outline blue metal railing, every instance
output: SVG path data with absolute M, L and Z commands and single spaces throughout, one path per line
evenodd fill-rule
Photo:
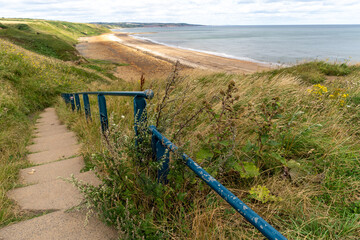
M 67 104 L 71 104 L 72 111 L 75 111 L 75 107 L 79 113 L 81 110 L 80 98 L 79 95 L 83 95 L 84 111 L 87 119 L 91 120 L 91 112 L 89 99 L 89 95 L 97 95 L 98 101 L 100 120 L 102 132 L 105 132 L 108 128 L 108 118 L 105 95 L 114 96 L 130 96 L 134 97 L 134 118 L 135 120 L 134 127 L 136 135 L 138 135 L 138 126 L 140 121 L 146 119 L 146 110 L 145 112 L 146 104 L 146 100 L 144 99 L 149 99 L 153 98 L 154 94 L 152 90 L 146 90 L 144 91 L 106 91 L 88 92 L 66 93 L 62 93 L 61 95 Z
M 101 128 L 104 133 L 108 128 L 108 119 L 105 95 L 114 96 L 130 96 L 134 97 L 134 128 L 136 136 L 138 136 L 138 126 L 144 121 L 146 121 L 146 99 L 151 99 L 154 95 L 153 90 L 144 90 L 146 91 L 135 92 L 89 92 L 67 93 L 61 94 L 67 104 L 71 104 L 72 111 L 81 111 L 81 105 L 79 95 L 83 94 L 83 99 L 85 115 L 87 119 L 91 119 L 90 103 L 88 95 L 97 95 L 98 99 Z M 286 238 L 280 233 L 225 187 L 202 168 L 188 156 L 186 154 L 182 154 L 181 156 L 187 166 L 226 201 L 249 222 L 254 226 L 267 238 L 271 240 L 286 240 Z M 162 164 L 158 172 L 158 181 L 164 184 L 168 184 L 167 176 L 169 172 L 169 158 L 170 152 L 177 153 L 178 148 L 158 131 L 155 126 L 149 126 L 149 131 L 151 132 L 152 136 L 151 142 L 154 155 L 159 162 L 160 160 Z

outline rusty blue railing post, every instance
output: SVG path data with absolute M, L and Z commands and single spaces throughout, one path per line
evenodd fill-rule
M 72 111 L 76 110 L 75 109 L 74 94 L 70 94 L 70 100 Z
M 146 104 L 147 104 L 145 99 L 149 99 L 153 98 L 154 94 L 152 90 L 144 90 L 146 91 L 142 92 L 134 97 L 134 129 L 136 138 L 135 139 L 135 145 L 138 145 L 139 141 L 141 141 L 141 139 L 139 136 L 139 127 L 143 126 L 143 125 L 147 120 Z
M 157 162 L 161 164 L 160 167 L 157 172 L 157 178 L 159 183 L 168 184 L 168 181 L 167 176 L 169 172 L 169 151 L 156 136 L 157 135 L 152 134 L 151 144 L 152 144 L 153 155 L 153 159 L 157 161 Z
M 66 101 L 65 99 L 66 104 L 70 104 L 71 102 L 70 97 L 71 95 L 67 93 L 66 95 L 65 93 L 65 95 Z
M 103 133 L 107 131 L 108 129 L 108 117 L 107 113 L 106 100 L 104 95 L 102 94 L 98 94 L 98 99 L 99 113 L 100 117 L 101 127 Z
M 75 94 L 75 100 L 76 108 L 78 112 L 81 111 L 81 106 L 80 101 L 79 94 Z
M 70 102 L 70 95 L 67 93 L 62 93 L 61 96 L 64 100 L 66 104 L 69 104 Z
M 85 113 L 86 119 L 91 121 L 91 112 L 89 99 L 88 94 L 83 94 L 84 111 Z
M 134 127 L 136 139 L 136 143 L 137 145 L 139 135 L 139 127 L 145 122 L 147 117 L 145 107 L 146 109 L 146 101 L 144 97 L 136 96 L 134 98 Z

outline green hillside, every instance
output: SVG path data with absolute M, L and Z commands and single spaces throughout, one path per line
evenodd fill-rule
M 179 23 L 148 23 L 130 22 L 95 22 L 92 24 L 98 24 L 102 26 L 106 27 L 110 29 L 115 28 L 136 28 L 140 27 L 143 28 L 150 27 L 148 28 L 155 27 L 187 27 L 200 26 L 204 26 L 202 25 L 195 24 Z
M 39 112 L 56 102 L 61 92 L 73 91 L 87 88 L 87 84 L 94 82 L 105 84 L 109 78 L 115 79 L 110 70 L 116 66 L 111 63 L 91 61 L 91 68 L 86 68 L 88 64 L 83 67 L 63 60 L 75 60 L 79 58 L 74 47 L 77 37 L 81 36 L 99 34 L 105 30 L 94 25 L 34 20 L 28 20 L 0 19 L 0 26 L 0 158 L 0 226 L 25 218 L 31 217 L 33 213 L 18 214 L 13 203 L 6 198 L 6 192 L 16 186 L 19 169 L 29 165 L 26 159 L 27 152 L 26 147 L 31 141 L 32 128 Z M 96 71 L 92 70 L 96 67 Z
M 77 60 L 80 58 L 78 53 L 74 46 L 76 43 L 79 37 L 96 35 L 110 31 L 104 27 L 96 25 L 77 23 L 72 23 L 60 21 L 34 20 L 28 19 L 0 19 L 0 38 L 6 39 L 24 48 L 38 53 L 43 55 L 52 57 L 67 61 L 72 61 Z

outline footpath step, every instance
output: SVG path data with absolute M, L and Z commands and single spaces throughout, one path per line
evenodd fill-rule
M 59 179 L 54 181 L 42 183 L 12 190 L 8 192 L 8 197 L 16 201 L 22 210 L 54 210 L 67 209 L 77 205 L 81 202 L 82 196 L 76 188 L 70 183 L 66 182 L 62 179 Z
M 70 177 L 72 174 L 79 175 L 80 171 L 84 166 L 84 162 L 82 157 L 78 157 L 42 165 L 32 167 L 20 170 L 20 182 L 26 184 L 42 183 L 57 180 L 59 177 L 66 178 Z
M 0 229 L 0 240 L 79 240 L 105 240 L 117 238 L 117 232 L 113 229 L 107 226 L 97 219 L 93 217 L 89 218 L 89 223 L 85 225 L 86 214 L 79 212 L 66 212 L 66 210 L 79 205 L 83 199 L 82 195 L 74 185 L 63 180 L 73 175 L 82 182 L 97 186 L 102 183 L 91 170 L 84 173 L 79 173 L 84 166 L 83 157 L 73 157 L 79 154 L 80 146 L 77 142 L 76 136 L 60 123 L 53 108 L 49 108 L 42 113 L 36 125 L 36 131 L 33 145 L 28 146 L 28 150 L 33 153 L 29 154 L 28 158 L 31 163 L 42 165 L 32 167 L 20 170 L 20 182 L 24 184 L 35 184 L 24 187 L 14 189 L 6 193 L 8 197 L 14 200 L 22 211 L 37 211 L 54 210 L 55 212 L 11 225 Z
M 60 125 L 61 123 L 57 118 L 57 116 L 48 116 L 46 119 L 42 118 L 42 119 L 36 122 L 36 126 L 38 127 L 49 126 L 56 125 Z
M 107 226 L 97 219 L 93 217 L 89 217 L 89 221 L 86 225 L 85 222 L 86 214 L 82 212 L 68 212 L 58 211 L 46 215 L 8 226 L 0 230 L 0 239 L 3 240 L 106 240 L 117 239 L 117 232 L 113 229 Z
M 19 206 L 21 210 L 41 211 L 46 210 L 64 210 L 76 206 L 81 203 L 83 198 L 79 191 L 72 184 L 68 182 L 63 179 L 56 179 L 58 180 L 46 181 L 38 184 L 32 185 L 25 187 L 14 189 L 8 192 L 8 197 L 16 201 Z M 84 183 L 90 184 L 96 186 L 100 184 L 101 182 L 96 176 L 93 172 L 89 171 L 84 173 L 80 173 L 73 176 Z M 70 178 L 69 176 L 64 179 Z M 45 179 L 48 177 L 44 177 Z
M 69 131 L 66 126 L 62 125 L 54 125 L 56 126 L 51 126 L 35 129 L 35 133 L 34 136 L 37 137 L 46 137 L 50 135 L 64 134 L 65 133 L 69 132 Z
M 74 133 L 67 130 L 66 132 L 63 132 L 55 134 L 48 134 L 47 136 L 35 138 L 31 140 L 33 141 L 31 142 L 35 143 L 29 146 L 38 145 L 44 145 L 50 144 L 57 145 L 59 141 L 61 142 L 65 140 L 75 142 L 74 144 L 78 143 L 77 142 L 76 136 Z
M 63 159 L 72 157 L 78 154 L 80 149 L 80 145 L 72 145 L 68 146 L 64 145 L 66 146 L 58 146 L 58 148 L 51 150 L 30 154 L 28 156 L 29 161 L 34 164 L 42 164 L 52 162 Z
M 28 146 L 27 149 L 30 151 L 28 152 L 34 153 L 44 151 L 50 151 L 55 150 L 60 147 L 70 147 L 73 145 L 77 145 L 77 143 L 76 139 L 71 139 L 73 138 L 67 139 L 66 138 L 62 139 L 63 138 L 58 139 L 51 138 L 49 141 L 41 143 L 36 143 Z

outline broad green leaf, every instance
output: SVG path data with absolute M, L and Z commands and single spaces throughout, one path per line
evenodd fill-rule
M 230 145 L 230 141 L 224 140 L 225 141 L 220 141 L 219 143 L 224 146 L 229 146 Z
M 259 174 L 259 169 L 254 163 L 250 162 L 244 162 L 242 165 L 237 163 L 233 165 L 233 168 L 241 174 L 239 175 L 243 178 L 249 178 L 258 176 L 260 173 Z
M 267 143 L 267 145 L 272 146 L 278 146 L 281 144 L 278 142 L 273 140 L 269 140 Z
M 282 157 L 279 153 L 275 152 L 273 152 L 269 155 L 272 157 L 280 161 L 281 163 L 285 165 L 287 164 L 286 159 Z
M 200 160 L 212 158 L 213 156 L 213 152 L 212 152 L 208 149 L 204 148 L 200 150 L 196 153 L 196 159 L 200 159 Z
M 292 159 L 293 160 L 288 161 L 287 163 L 287 167 L 292 168 L 300 168 L 301 164 Z
M 251 152 L 252 150 L 256 151 L 257 150 L 257 146 L 256 145 L 252 143 L 248 140 L 247 143 L 242 149 L 244 152 Z
M 221 151 L 218 149 L 213 149 L 213 152 L 219 154 L 221 154 Z
M 269 136 L 268 135 L 264 135 L 262 136 L 261 137 L 261 141 L 264 145 L 269 139 Z

